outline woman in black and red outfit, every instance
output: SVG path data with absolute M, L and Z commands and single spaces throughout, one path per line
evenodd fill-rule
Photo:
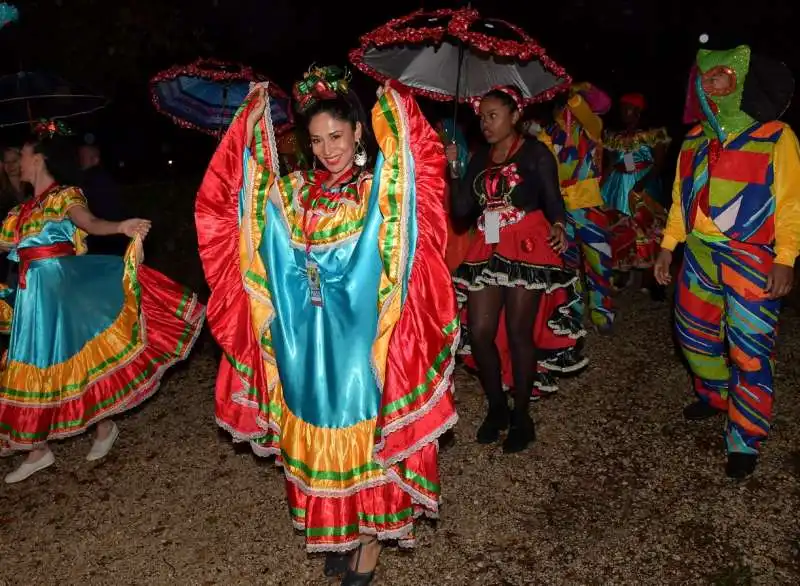
M 477 442 L 487 444 L 497 441 L 501 431 L 511 427 L 503 446 L 506 453 L 524 450 L 535 438 L 534 424 L 527 410 L 539 367 L 553 371 L 581 368 L 587 362 L 579 356 L 575 343 L 586 333 L 568 311 L 575 293 L 576 276 L 565 268 L 560 257 L 568 245 L 564 226 L 566 213 L 559 187 L 556 161 L 549 149 L 533 137 L 525 137 L 516 130 L 524 103 L 517 88 L 504 86 L 493 89 L 474 104 L 487 145 L 475 152 L 463 180 L 453 179 L 451 212 L 455 219 L 477 221 L 478 233 L 454 277 L 461 301 L 466 303 L 470 350 L 488 401 L 488 413 L 478 432 Z M 503 389 L 504 378 L 513 384 L 515 408 L 510 412 Z M 448 161 L 457 160 L 457 150 L 451 146 L 447 150 Z

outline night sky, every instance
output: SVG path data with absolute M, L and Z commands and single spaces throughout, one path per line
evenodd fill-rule
M 208 56 L 245 62 L 266 74 L 287 90 L 312 62 L 346 64 L 346 52 L 358 43 L 358 36 L 392 18 L 420 8 L 430 9 L 460 6 L 462 2 L 405 1 L 364 3 L 368 10 L 359 10 L 356 3 L 316 3 L 287 0 L 17 0 L 23 20 L 12 28 L 0 32 L 0 46 L 4 74 L 23 69 L 54 71 L 78 85 L 94 88 L 114 101 L 104 114 L 85 119 L 78 130 L 95 132 L 116 157 L 133 157 L 137 151 L 159 152 L 171 145 L 170 158 L 181 152 L 188 168 L 207 158 L 214 140 L 173 126 L 169 120 L 154 113 L 147 94 L 147 80 L 160 69 Z M 471 4 L 486 16 L 502 18 L 524 27 L 577 81 L 590 80 L 615 96 L 634 89 L 645 93 L 651 103 L 650 122 L 668 125 L 673 133 L 681 133 L 680 119 L 688 72 L 701 32 L 710 34 L 710 48 L 726 48 L 743 43 L 786 62 L 794 72 L 800 71 L 800 50 L 796 41 L 799 9 L 792 9 L 793 0 L 759 0 L 754 8 L 735 12 L 732 1 L 704 0 L 563 0 L 545 1 L 477 0 Z M 800 125 L 800 108 L 794 107 L 785 117 L 788 122 Z M 369 92 L 374 84 L 356 72 L 357 86 Z

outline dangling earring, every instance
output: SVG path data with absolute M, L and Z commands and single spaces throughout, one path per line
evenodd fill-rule
M 354 158 L 354 163 L 356 166 L 363 167 L 367 164 L 367 159 L 368 159 L 366 150 L 362 142 L 359 140 L 356 146 Z
M 312 171 L 316 171 L 317 169 L 317 160 L 318 160 L 316 156 L 313 156 Z

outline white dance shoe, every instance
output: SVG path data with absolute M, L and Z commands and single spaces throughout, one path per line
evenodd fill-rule
M 49 450 L 45 455 L 33 462 L 25 461 L 14 471 L 5 476 L 5 483 L 10 484 L 21 482 L 38 472 L 45 469 L 54 464 L 55 460 L 53 453 Z
M 119 429 L 113 421 L 112 424 L 112 429 L 108 436 L 102 440 L 96 439 L 93 444 L 91 449 L 86 458 L 87 461 L 96 461 L 101 459 L 108 455 L 119 435 Z

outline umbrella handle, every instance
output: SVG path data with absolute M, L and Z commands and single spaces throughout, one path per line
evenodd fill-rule
M 455 136 L 457 125 L 460 90 L 460 82 L 462 67 L 463 67 L 464 53 L 465 52 L 463 42 L 459 41 L 459 48 L 457 72 L 456 87 L 454 104 L 453 125 L 453 135 L 452 140 L 455 144 Z
M 221 112 L 221 116 L 220 125 L 218 129 L 218 138 L 221 142 L 224 126 L 224 120 L 225 108 L 227 104 L 229 88 L 230 84 L 228 83 L 223 86 L 223 94 Z

